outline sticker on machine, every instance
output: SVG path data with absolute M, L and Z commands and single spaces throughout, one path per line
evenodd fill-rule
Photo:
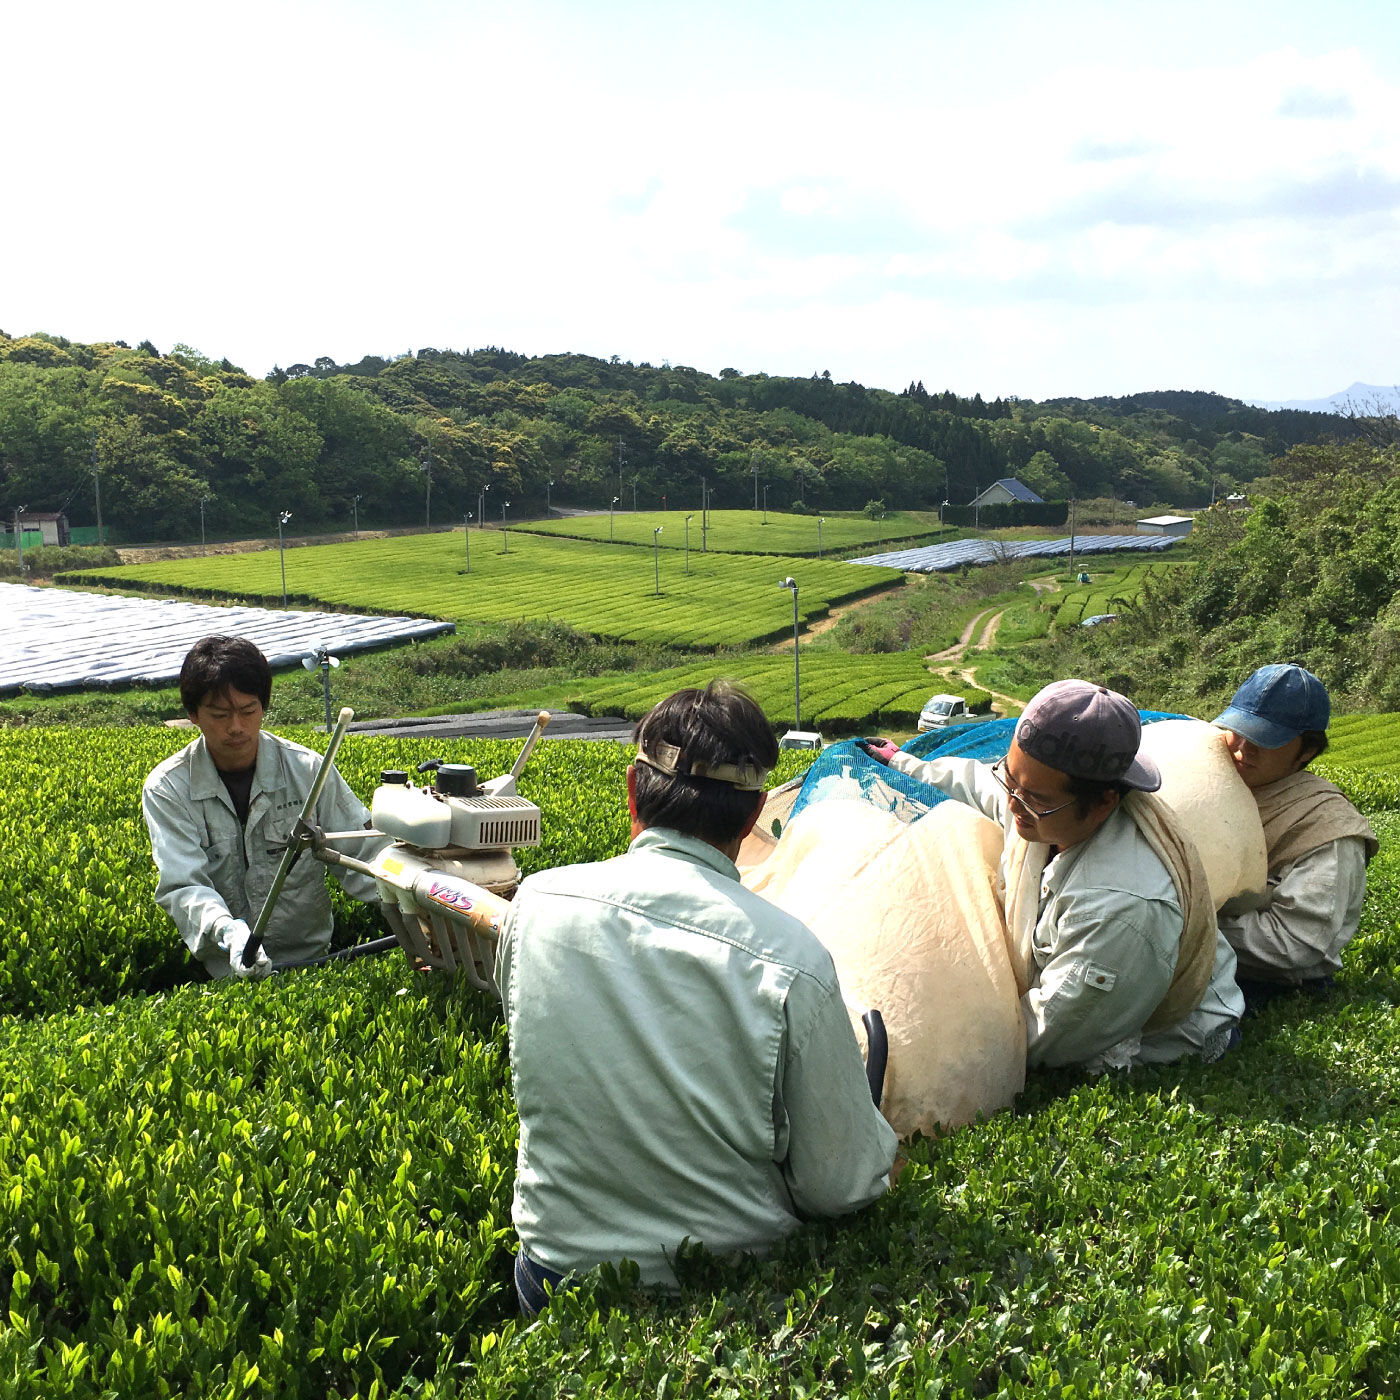
M 465 917 L 471 916 L 488 923 L 494 931 L 499 925 L 499 915 L 491 909 L 488 901 L 481 898 L 483 891 L 469 882 L 443 874 L 428 877 L 424 894 L 427 899 L 449 911 Z

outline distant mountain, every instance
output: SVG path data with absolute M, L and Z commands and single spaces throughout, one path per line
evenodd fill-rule
M 1322 399 L 1281 401 L 1250 401 L 1254 406 L 1271 410 L 1282 409 L 1368 416 L 1400 413 L 1400 389 L 1395 386 L 1380 386 L 1356 382 L 1344 390 Z

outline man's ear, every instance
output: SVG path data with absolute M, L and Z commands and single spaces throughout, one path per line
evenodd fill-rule
M 760 793 L 751 816 L 747 819 L 743 828 L 737 839 L 741 842 L 751 833 L 766 803 L 766 793 Z

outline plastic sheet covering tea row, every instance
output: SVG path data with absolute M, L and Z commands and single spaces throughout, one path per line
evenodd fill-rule
M 883 552 L 849 560 L 854 564 L 876 565 L 923 573 L 952 571 L 964 565 L 985 564 L 1023 558 L 1068 556 L 1071 552 L 1071 538 L 1067 536 L 1059 539 L 994 543 L 983 539 L 966 539 L 913 549 Z M 1121 552 L 1161 552 L 1179 541 L 1166 537 L 1118 535 L 1080 535 L 1073 539 L 1073 552 L 1076 556 Z
M 243 607 L 219 607 L 176 600 L 156 600 L 0 583 L 0 692 L 24 689 L 35 691 L 143 682 L 175 681 L 187 649 L 202 636 L 217 633 L 245 636 L 260 646 L 274 668 L 295 664 L 323 643 L 336 655 L 451 632 L 454 624 L 433 620 Z

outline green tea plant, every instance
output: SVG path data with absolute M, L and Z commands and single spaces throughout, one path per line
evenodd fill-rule
M 767 511 L 767 524 L 762 523 L 764 513 L 750 510 L 711 510 L 703 541 L 708 552 L 808 557 L 857 550 L 873 552 L 879 547 L 906 547 L 958 536 L 959 531 L 939 526 L 936 513 L 889 511 L 879 523 L 862 515 L 804 515 Z M 653 547 L 653 530 L 663 527 L 657 543 L 666 550 L 686 549 L 686 516 L 690 514 L 689 549 L 698 553 L 702 545 L 701 512 L 675 509 L 665 511 L 615 512 L 610 519 L 606 512 L 523 524 L 521 530 L 558 537 Z
M 788 635 L 791 628 L 791 594 L 778 589 L 779 577 L 794 573 L 800 580 L 799 604 L 804 621 L 823 616 L 833 604 L 891 587 L 903 579 L 896 570 L 826 561 L 691 553 L 688 574 L 683 559 L 669 552 L 660 568 L 649 551 L 510 533 L 507 553 L 501 532 L 472 531 L 470 573 L 460 531 L 306 547 L 286 552 L 287 586 L 294 603 L 489 622 L 554 618 L 603 638 L 692 647 L 751 644 Z M 281 576 L 277 551 L 176 560 L 63 575 L 65 582 L 168 590 L 249 602 L 281 603 Z
M 1353 769 L 1364 769 L 1375 775 L 1400 777 L 1400 713 L 1336 716 L 1329 729 L 1329 747 L 1325 756 L 1325 763 Z
M 983 691 L 932 675 L 920 659 L 906 652 L 865 656 L 804 649 L 800 663 L 803 723 L 821 726 L 837 736 L 880 724 L 897 729 L 912 729 L 925 702 L 938 691 L 965 695 L 974 707 L 985 707 L 990 698 Z M 495 705 L 529 708 L 544 706 L 565 707 L 595 715 L 610 714 L 636 720 L 668 693 L 684 687 L 701 686 L 720 674 L 745 683 L 775 725 L 791 725 L 795 718 L 794 664 L 789 653 L 728 656 L 691 665 L 652 672 L 590 678 L 571 684 L 555 685 L 493 700 Z
M 516 1131 L 498 1013 L 487 999 L 391 957 L 278 977 L 124 997 L 108 963 L 157 962 L 173 932 L 151 908 L 136 798 L 145 769 L 184 736 L 136 729 L 0 734 L 0 816 L 8 848 L 42 847 L 54 872 L 27 866 L 28 902 L 0 890 L 0 945 L 8 972 L 30 957 L 56 975 L 72 949 L 115 1002 L 0 1021 L 0 1397 L 33 1397 L 423 1397 L 791 1395 L 1353 1397 L 1387 1395 L 1400 1368 L 1400 1068 L 1400 781 L 1339 765 L 1331 769 L 1382 835 L 1359 932 L 1331 998 L 1282 1000 L 1245 1025 L 1243 1044 L 1217 1065 L 1190 1063 L 1086 1080 L 1070 1072 L 1034 1074 L 1013 1112 L 913 1146 L 898 1189 L 867 1212 L 802 1232 L 763 1261 L 686 1260 L 679 1299 L 651 1300 L 606 1269 L 525 1326 L 511 1297 L 509 1203 Z M 544 808 L 546 847 L 519 853 L 528 868 L 613 854 L 626 844 L 623 746 L 545 741 L 521 781 Z M 516 745 L 351 738 L 340 767 L 363 794 L 380 769 L 441 755 L 500 772 Z M 85 923 L 54 916 L 84 896 L 97 914 Z M 786 754 L 774 782 L 796 772 L 810 755 Z
M 1105 570 L 1094 566 L 1093 560 L 1085 560 L 1092 581 L 1088 584 L 1074 584 L 1051 596 L 1055 606 L 1053 627 L 1076 626 L 1086 617 L 1119 611 L 1132 605 L 1140 595 L 1146 579 L 1156 572 L 1178 568 L 1180 564 L 1173 562 L 1137 563 L 1129 566 Z

